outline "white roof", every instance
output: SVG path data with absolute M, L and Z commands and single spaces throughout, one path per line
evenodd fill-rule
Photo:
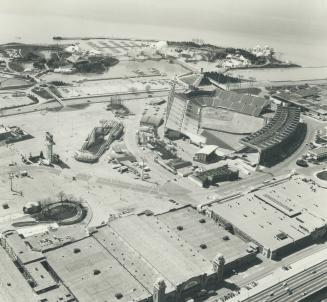
M 196 154 L 206 154 L 208 155 L 214 152 L 218 147 L 215 145 L 207 145 L 203 147 L 203 148 L 196 152 Z

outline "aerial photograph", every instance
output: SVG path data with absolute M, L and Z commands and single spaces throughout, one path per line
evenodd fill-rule
M 327 302 L 327 0 L 119 0 L 0 0 L 0 302 Z

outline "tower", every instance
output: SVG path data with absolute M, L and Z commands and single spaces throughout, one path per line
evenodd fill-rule
M 153 298 L 153 302 L 165 302 L 165 294 L 166 286 L 165 282 L 162 278 L 158 278 L 154 284 Z
M 49 165 L 53 160 L 53 145 L 55 145 L 55 143 L 53 139 L 53 135 L 48 132 L 46 132 L 46 139 L 45 137 L 46 143 L 45 142 L 46 148 L 46 158 L 49 162 Z
M 169 94 L 167 102 L 166 117 L 166 118 L 165 122 L 168 122 L 167 121 L 170 111 L 175 95 L 175 89 L 177 81 L 176 75 L 173 81 L 172 87 Z
M 223 255 L 218 253 L 214 259 L 213 262 L 213 269 L 217 276 L 218 283 L 219 282 L 223 280 L 224 268 L 225 260 Z

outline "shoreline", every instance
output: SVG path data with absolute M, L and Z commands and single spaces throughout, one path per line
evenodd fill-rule
M 94 40 L 92 39 L 100 40 L 104 40 L 109 39 L 113 40 L 132 41 L 142 41 L 155 42 L 159 42 L 159 40 L 155 39 L 136 38 L 127 38 L 117 37 L 101 36 L 97 36 L 91 37 L 93 36 L 77 37 L 79 36 L 73 37 L 58 36 L 54 36 L 51 38 L 55 41 L 80 40 Z
M 257 66 L 255 65 L 251 66 L 239 67 L 233 67 L 226 69 L 226 71 L 225 72 L 237 70 L 242 70 L 257 69 L 261 69 L 259 70 L 265 69 L 269 70 L 273 69 L 277 69 L 297 68 L 308 68 L 294 63 L 288 63 L 290 64 L 284 63 L 286 64 L 270 64 Z M 319 66 L 315 67 L 318 68 L 322 68 Z M 314 66 L 313 68 L 315 68 Z

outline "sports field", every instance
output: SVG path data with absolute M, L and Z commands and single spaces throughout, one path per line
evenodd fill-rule
M 232 133 L 237 134 L 249 134 L 254 132 L 262 128 L 264 124 L 264 120 L 261 118 L 251 116 L 228 110 L 220 108 L 204 107 L 201 111 L 201 123 L 200 127 L 204 129 L 216 130 L 224 132 Z

